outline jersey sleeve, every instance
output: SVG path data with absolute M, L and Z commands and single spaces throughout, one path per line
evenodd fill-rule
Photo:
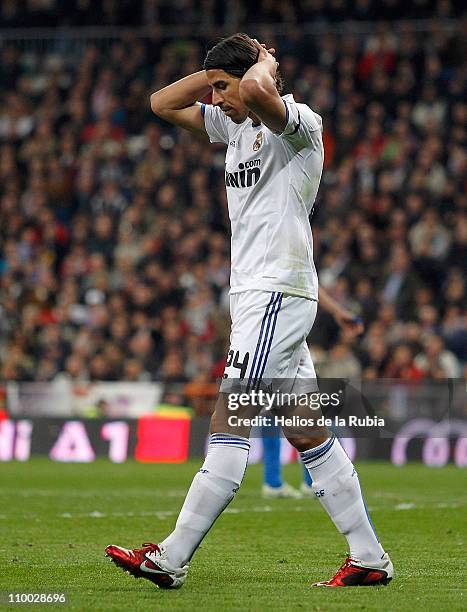
M 201 104 L 201 112 L 204 119 L 205 127 L 211 143 L 220 142 L 227 144 L 229 143 L 228 124 L 228 119 L 222 111 L 218 107 L 208 104 Z
M 322 118 L 310 108 L 303 104 L 298 104 L 294 101 L 283 101 L 286 109 L 286 117 L 287 123 L 284 130 L 278 137 L 291 144 L 294 148 L 299 149 L 315 144 L 316 140 L 321 139 L 322 133 Z

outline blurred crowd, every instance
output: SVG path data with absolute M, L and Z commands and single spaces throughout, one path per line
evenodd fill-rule
M 21 52 L 7 44 L 0 51 L 0 377 L 4 380 L 49 380 L 211 381 L 222 374 L 228 339 L 229 227 L 225 196 L 223 148 L 163 123 L 150 113 L 149 93 L 186 74 L 198 70 L 211 41 L 197 37 L 169 38 L 157 27 L 149 38 L 128 37 L 104 48 L 90 44 L 82 55 Z M 340 331 L 330 316 L 320 311 L 309 342 L 320 376 L 411 379 L 457 377 L 467 374 L 466 257 L 467 237 L 465 72 L 461 34 L 447 33 L 435 19 L 428 32 L 416 33 L 408 23 L 395 35 L 389 24 L 378 23 L 371 34 L 308 36 L 293 28 L 278 36 L 267 25 L 248 32 L 276 48 L 287 90 L 324 116 L 325 170 L 312 221 L 317 266 L 321 283 L 340 304 L 360 314 L 366 324 L 363 336 L 357 340 Z M 417 2 L 438 12 L 455 2 Z M 348 6 L 346 2 L 302 2 L 303 7 L 317 5 Z M 287 3 L 263 2 L 270 10 Z M 371 8 L 376 3 L 361 1 L 352 4 Z M 180 6 L 212 4 L 181 1 Z M 385 7 L 401 4 L 387 0 Z
M 301 24 L 317 20 L 332 23 L 344 20 L 363 21 L 404 19 L 453 18 L 461 16 L 465 6 L 462 0 L 414 0 L 410 2 L 403 0 L 287 0 L 257 0 L 253 2 L 246 0 L 163 0 L 101 0 L 97 2 L 90 0 L 3 0 L 0 4 L 0 27 L 38 27 L 111 25 L 116 26 L 150 26 L 160 24 L 192 27 L 194 25 L 231 27 L 235 29 L 241 24 L 253 25 L 266 23 L 289 24 Z

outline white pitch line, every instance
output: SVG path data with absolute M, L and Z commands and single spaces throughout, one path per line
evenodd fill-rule
M 129 512 L 115 512 L 106 514 L 95 511 L 94 512 L 77 514 L 64 513 L 56 516 L 64 518 L 87 518 L 124 517 L 155 517 L 162 520 L 172 516 L 178 516 L 179 511 L 166 511 L 144 512 L 137 513 Z M 409 503 L 402 503 L 388 509 L 399 511 L 427 508 L 446 508 L 450 509 L 462 507 L 465 504 L 457 503 L 440 503 L 428 505 Z M 231 514 L 233 515 L 247 513 L 268 513 L 278 511 L 282 511 L 286 508 L 281 508 L 269 506 L 258 506 L 250 508 L 227 508 L 222 514 Z M 311 512 L 309 507 L 291 506 L 286 509 L 293 512 Z M 387 506 L 378 506 L 378 509 L 387 508 Z M 370 507 L 369 510 L 375 510 L 375 507 Z
M 398 511 L 401 510 L 409 510 L 417 508 L 417 505 L 414 503 L 398 503 L 394 508 L 394 510 Z
M 59 518 L 67 519 L 88 518 L 99 519 L 111 517 L 129 518 L 154 517 L 161 520 L 174 516 L 178 516 L 179 510 L 157 511 L 125 512 L 114 512 L 106 513 L 96 510 L 90 512 L 76 513 L 64 512 L 54 515 Z M 385 505 L 371 505 L 367 510 L 372 511 L 390 510 L 397 511 L 406 511 L 418 509 L 457 509 L 465 506 L 466 504 L 462 502 L 442 502 L 434 504 L 418 504 L 411 502 L 405 502 L 393 506 Z M 301 506 L 293 505 L 272 507 L 268 505 L 262 506 L 256 506 L 249 508 L 228 508 L 222 513 L 233 515 L 247 513 L 268 513 L 287 510 L 287 512 L 310 513 L 314 508 L 307 503 Z M 38 513 L 30 513 L 23 515 L 10 515 L 0 514 L 0 520 L 34 519 L 38 520 Z M 310 500 L 303 500 L 302 501 L 307 502 Z

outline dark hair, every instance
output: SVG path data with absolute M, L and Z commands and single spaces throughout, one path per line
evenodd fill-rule
M 205 70 L 216 69 L 221 69 L 235 77 L 242 78 L 249 68 L 255 64 L 258 60 L 259 52 L 252 40 L 247 34 L 241 33 L 237 33 L 227 38 L 223 39 L 208 51 L 203 66 Z M 276 86 L 279 93 L 282 93 L 282 78 L 278 70 L 276 76 Z

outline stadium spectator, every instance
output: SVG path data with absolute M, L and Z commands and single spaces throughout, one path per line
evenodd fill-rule
M 415 363 L 418 368 L 428 376 L 435 378 L 458 378 L 461 374 L 461 370 L 459 362 L 453 353 L 444 348 L 444 343 L 441 337 L 435 334 L 431 334 L 426 337 L 424 344 L 424 351 L 420 353 L 415 359 Z

